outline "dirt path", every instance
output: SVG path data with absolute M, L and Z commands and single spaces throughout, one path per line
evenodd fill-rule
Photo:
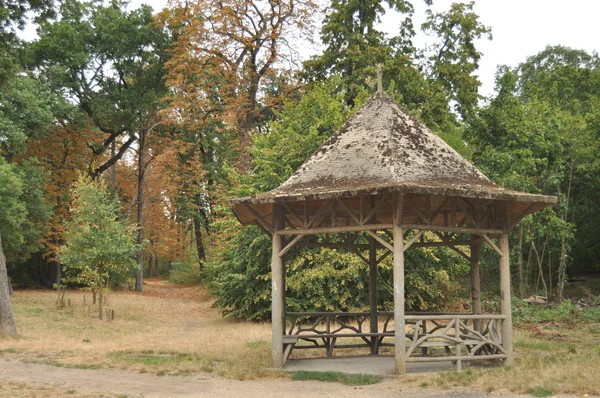
M 375 385 L 360 387 L 352 387 L 339 384 L 311 381 L 294 381 L 287 379 L 266 379 L 246 381 L 231 380 L 204 373 L 188 376 L 156 376 L 121 370 L 94 370 L 74 369 L 6 360 L 0 360 L 0 397 L 17 396 L 60 396 L 67 395 L 71 397 L 105 396 L 152 397 L 262 397 L 266 398 L 277 397 L 296 398 L 319 397 L 358 397 L 362 398 L 375 397 L 379 398 L 398 397 L 408 395 L 412 398 L 461 397 L 483 397 L 500 396 L 497 394 L 486 394 L 454 391 L 450 393 L 407 390 L 397 379 L 387 379 Z M 512 398 L 517 396 L 502 395 L 503 397 Z

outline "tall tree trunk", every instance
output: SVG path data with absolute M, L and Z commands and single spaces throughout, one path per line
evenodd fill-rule
M 11 306 L 10 293 L 10 286 L 7 273 L 6 260 L 2 246 L 1 236 L 0 238 L 0 336 L 11 336 L 16 335 L 16 329 Z
M 149 259 L 148 268 L 147 267 L 148 271 L 147 272 L 148 278 L 152 278 L 153 274 L 153 259 L 154 255 L 152 254 L 151 254 Z
M 110 167 L 110 180 L 113 190 L 116 189 L 116 163 Z M 116 144 L 114 140 L 111 145 L 111 156 L 113 159 L 116 155 Z
M 144 234 L 144 229 L 143 225 L 144 221 L 144 202 L 145 198 L 144 191 L 145 169 L 145 147 L 146 131 L 140 132 L 138 153 L 137 200 L 137 224 L 138 230 L 136 243 L 141 246 L 143 242 Z M 144 258 L 143 250 L 140 249 L 137 255 L 137 259 L 138 269 L 136 277 L 136 281 L 135 292 L 143 292 L 143 280 Z
M 99 270 L 98 282 L 99 286 L 99 319 L 102 320 L 103 318 L 103 301 L 104 297 L 103 284 L 103 276 L 102 278 L 104 267 L 100 265 Z
M 567 259 L 568 255 L 566 245 L 567 233 L 568 213 L 570 196 L 573 174 L 573 163 L 571 163 L 570 168 L 567 192 L 566 199 L 566 203 L 564 207 L 564 213 L 560 215 L 563 222 L 563 230 L 561 236 L 561 253 L 559 262 L 556 289 L 558 298 L 562 300 L 565 285 L 567 280 L 567 275 L 566 271 L 567 265 Z
M 200 271 L 203 271 L 203 265 L 206 258 L 202 235 L 202 229 L 201 224 L 198 218 L 194 216 L 194 227 L 195 241 L 197 249 L 199 266 Z
M 535 247 L 535 245 L 533 249 L 536 255 L 538 266 L 538 273 L 539 271 L 538 277 L 541 281 L 543 285 L 545 297 L 548 297 L 548 288 L 545 279 L 543 269 L 543 260 L 545 256 L 545 253 L 549 237 L 547 233 L 545 242 L 543 246 L 541 255 Z M 534 294 L 537 294 L 537 283 L 536 286 L 536 290 Z M 532 240 L 532 245 L 534 245 L 534 240 Z

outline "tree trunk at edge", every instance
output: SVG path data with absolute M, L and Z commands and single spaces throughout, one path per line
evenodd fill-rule
M 143 242 L 144 234 L 143 224 L 144 220 L 144 202 L 145 198 L 144 191 L 145 169 L 145 144 L 146 132 L 140 133 L 138 153 L 137 200 L 137 217 L 138 231 L 136 243 L 141 246 Z M 135 292 L 143 292 L 143 282 L 144 260 L 143 250 L 140 249 L 137 255 L 137 259 L 138 269 L 136 277 L 136 281 Z
M 3 252 L 2 243 L 0 237 L 0 336 L 11 336 L 16 335 L 16 329 L 10 301 L 10 287 L 8 279 L 6 263 L 6 259 Z
M 194 217 L 194 226 L 195 240 L 197 248 L 199 266 L 199 270 L 203 272 L 203 264 L 206 258 L 205 251 L 203 243 L 202 234 L 202 229 L 201 224 L 197 217 Z

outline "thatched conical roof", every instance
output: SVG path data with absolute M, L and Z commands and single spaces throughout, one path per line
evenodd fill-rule
M 247 224 L 253 219 L 242 210 L 240 206 L 266 204 L 278 201 L 295 202 L 307 199 L 313 200 L 392 192 L 438 195 L 535 203 L 540 205 L 530 207 L 534 211 L 556 201 L 555 197 L 531 194 L 504 189 L 491 181 L 463 157 L 385 93 L 380 92 L 375 94 L 284 183 L 280 187 L 261 195 L 233 200 L 231 205 L 242 223 Z

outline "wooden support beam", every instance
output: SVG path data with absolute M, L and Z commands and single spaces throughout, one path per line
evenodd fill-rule
M 265 219 L 255 210 L 250 206 L 246 206 L 251 212 L 255 217 L 258 223 L 267 231 L 271 234 L 275 233 L 274 232 L 273 229 Z
M 330 233 L 352 232 L 374 230 L 384 230 L 393 228 L 392 224 L 374 224 L 372 225 L 340 226 L 336 227 L 332 227 L 299 229 L 281 230 L 276 232 L 277 235 L 295 235 L 299 234 L 308 235 Z
M 363 195 L 359 196 L 360 206 L 359 214 L 360 224 L 364 224 L 366 221 L 365 214 L 366 216 L 366 197 Z
M 369 240 L 369 293 L 370 315 L 370 333 L 378 333 L 378 324 L 377 287 L 378 265 L 376 247 L 377 241 L 372 236 Z M 371 335 L 370 342 L 371 355 L 378 355 L 378 337 L 372 336 Z M 371 196 L 370 201 L 371 208 L 375 209 L 375 196 Z M 373 219 L 366 219 L 367 222 L 373 222 Z
M 376 201 L 372 201 L 372 204 L 371 209 L 369 213 L 366 217 L 365 220 L 368 222 L 372 223 L 376 221 L 376 213 L 388 199 L 387 195 L 383 195 L 381 201 L 380 199 L 379 203 L 375 204 Z
M 377 264 L 379 264 L 389 256 L 392 252 L 388 251 L 385 251 L 377 260 Z
M 402 229 L 411 229 L 431 231 L 436 231 L 458 233 L 464 233 L 487 234 L 501 234 L 505 231 L 498 229 L 484 229 L 480 228 L 460 227 L 450 227 L 431 225 L 409 224 L 402 225 Z
M 282 243 L 283 237 L 274 232 L 272 240 L 272 259 L 271 263 L 272 289 L 272 345 L 271 349 L 272 361 L 272 367 L 275 369 L 282 369 L 284 361 L 283 354 L 283 338 L 285 319 L 283 282 L 283 260 L 279 254 L 282 249 Z M 282 227 L 283 221 L 283 208 L 279 205 L 274 203 L 273 228 L 275 232 Z
M 392 245 L 379 236 L 377 233 L 370 230 L 365 231 L 372 237 L 389 250 L 392 251 L 394 250 Z
M 319 208 L 313 217 L 313 219 L 308 223 L 307 228 L 309 228 L 313 227 L 316 221 L 321 215 L 333 202 L 333 201 L 328 200 Z
M 463 198 L 458 198 L 456 202 L 458 205 L 473 224 L 477 227 L 479 227 L 479 224 L 475 218 L 471 213 L 471 209 L 470 209 L 466 206 L 470 204 Z M 466 205 L 462 202 L 464 201 L 467 205 Z
M 404 264 L 404 246 L 403 231 L 400 225 L 396 224 L 393 228 L 394 240 L 393 254 L 394 258 L 393 275 L 394 306 L 395 340 L 395 371 L 399 374 L 406 374 L 406 348 L 405 325 L 405 283 L 404 279 L 405 275 Z
M 454 246 L 447 246 L 451 249 L 463 257 L 468 261 L 470 262 L 472 258 L 465 253 L 456 247 Z
M 501 314 L 507 317 L 503 320 L 502 327 L 502 346 L 506 353 L 505 365 L 510 366 L 513 362 L 513 340 L 512 319 L 511 300 L 510 277 L 509 248 L 508 234 L 502 234 L 499 239 L 500 248 L 503 255 L 500 256 L 500 286 Z
M 337 227 L 337 202 L 338 201 L 334 200 L 332 201 L 331 202 L 331 226 L 333 227 Z
M 481 289 L 480 268 L 480 262 L 482 247 L 482 242 L 478 235 L 471 235 L 471 268 L 470 272 L 472 305 L 472 311 L 473 315 L 481 315 L 481 304 L 480 293 Z M 473 324 L 475 330 L 481 333 L 481 321 L 474 319 Z
M 397 225 L 401 225 L 403 222 L 404 199 L 404 194 L 397 194 L 394 201 L 393 208 L 394 209 L 393 214 L 394 212 L 393 219 L 393 224 Z
M 349 243 L 342 243 L 320 242 L 300 242 L 295 246 L 306 247 L 323 247 L 337 249 L 352 249 L 365 250 L 369 249 L 369 244 Z M 461 246 L 470 246 L 472 241 L 451 241 L 449 242 L 422 242 L 424 243 L 416 242 L 410 246 L 414 248 L 421 247 L 438 247 Z M 377 242 L 376 246 L 378 250 L 379 249 L 388 249 Z M 390 253 L 387 250 L 386 253 Z
M 535 203 L 531 203 L 526 209 L 519 214 L 519 216 L 514 219 L 511 223 L 506 230 L 508 232 L 515 228 L 518 223 L 527 215 L 529 214 L 531 209 L 534 207 Z
M 415 211 L 417 214 L 423 221 L 427 225 L 431 223 L 430 219 L 423 214 L 414 203 L 411 197 L 409 196 L 408 195 L 407 200 L 408 202 Z
M 445 197 L 443 201 L 436 211 L 433 214 L 430 218 L 430 222 L 434 222 L 437 217 L 444 208 L 449 199 L 448 197 Z
M 486 234 L 482 234 L 483 237 L 486 242 L 501 256 L 503 256 L 503 253 L 501 249 L 497 246 L 496 245 Z
M 303 218 L 304 220 L 303 227 L 306 228 L 308 227 L 309 219 L 309 210 L 308 212 L 309 200 L 307 199 L 306 198 L 303 202 Z
M 362 261 L 368 265 L 370 265 L 370 264 L 369 260 L 362 255 L 358 249 L 354 248 L 352 248 L 352 252 L 356 254 Z
M 353 210 L 348 207 L 340 198 L 337 198 L 337 203 L 340 204 L 340 205 L 348 215 L 352 217 L 358 225 L 361 225 L 362 224 L 360 220 L 356 215 Z
M 305 224 L 303 220 L 291 209 L 287 203 L 283 202 L 280 203 L 287 212 L 287 214 L 291 215 L 297 222 L 299 226 L 305 226 Z M 285 211 L 284 213 L 284 217 L 286 215 Z M 292 225 L 290 222 L 290 227 L 292 227 Z
M 422 236 L 425 231 L 423 230 L 419 230 L 417 233 L 404 244 L 404 251 L 408 250 L 413 244 L 418 239 Z
M 301 234 L 297 236 L 289 243 L 282 249 L 281 249 L 278 254 L 281 258 L 282 257 L 300 241 L 305 235 L 301 235 Z

